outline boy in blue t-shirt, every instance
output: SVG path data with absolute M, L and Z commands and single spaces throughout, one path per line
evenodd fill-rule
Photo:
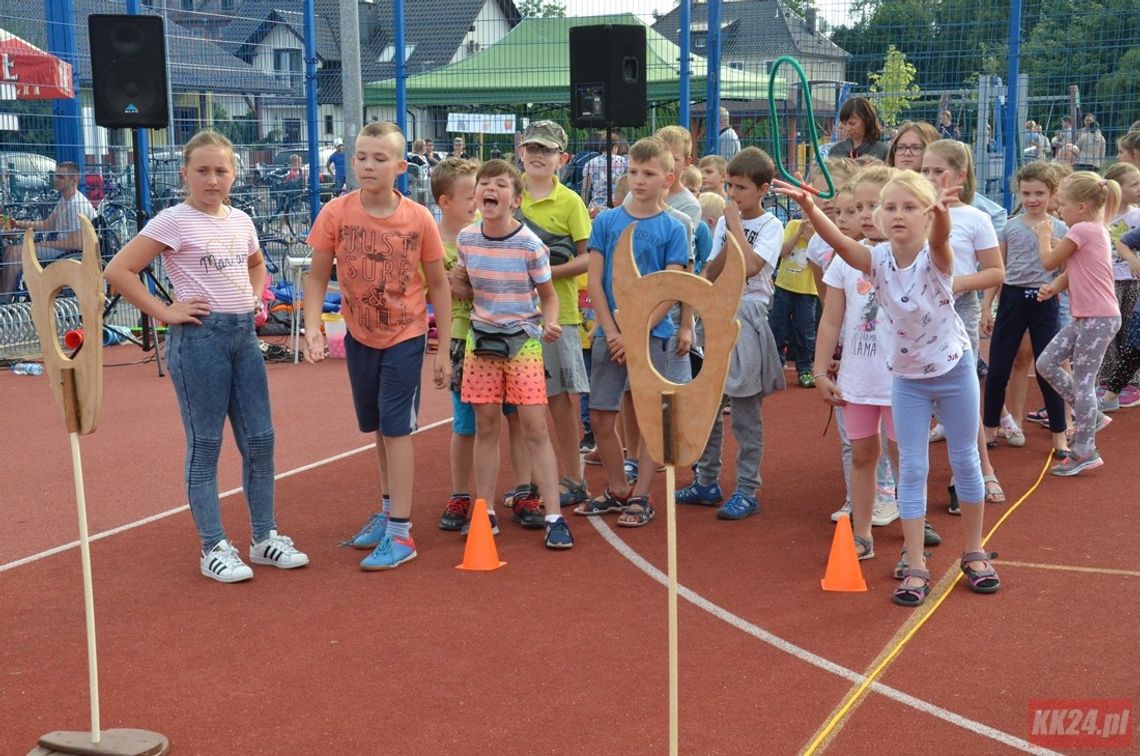
M 628 174 L 631 199 L 623 206 L 604 211 L 595 219 L 589 240 L 588 285 L 598 324 L 591 352 L 590 409 L 594 437 L 608 485 L 604 493 L 573 510 L 580 515 L 598 515 L 620 510 L 618 526 L 641 527 L 653 519 L 654 511 L 648 496 L 656 466 L 643 442 L 638 448 L 639 474 L 632 489 L 626 480 L 621 445 L 615 429 L 616 417 L 629 386 L 624 342 L 615 317 L 618 306 L 613 293 L 613 257 L 621 234 L 632 223 L 638 223 L 633 233 L 634 259 L 642 276 L 665 269 L 684 270 L 689 258 L 689 242 L 684 225 L 661 209 L 661 198 L 673 182 L 674 159 L 667 145 L 657 137 L 642 139 L 630 149 Z M 652 364 L 668 381 L 687 382 L 689 378 L 688 359 L 667 348 L 676 326 L 667 315 L 673 302 L 664 302 L 655 309 L 650 319 L 656 324 L 650 332 L 649 348 Z

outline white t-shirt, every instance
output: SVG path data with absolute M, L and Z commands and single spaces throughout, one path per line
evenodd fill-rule
M 824 271 L 828 270 L 830 264 L 834 256 L 834 251 L 822 237 L 819 233 L 812 235 L 807 244 L 806 251 L 807 260 L 819 267 Z
M 160 212 L 140 230 L 140 234 L 167 245 L 162 254 L 164 267 L 179 301 L 200 297 L 205 299 L 214 313 L 245 313 L 254 310 L 254 297 L 249 276 L 248 259 L 259 250 L 259 244 L 255 228 L 248 215 L 236 208 L 224 206 L 226 213 L 222 218 L 208 215 L 183 202 Z
M 978 267 L 977 250 L 997 248 L 999 244 L 992 220 L 988 214 L 972 206 L 966 205 L 960 205 L 948 208 L 952 224 L 950 243 L 954 251 L 953 276 L 962 276 L 977 273 Z
M 846 302 L 842 330 L 843 351 L 838 380 L 838 387 L 846 401 L 857 404 L 890 406 L 892 377 L 884 358 L 890 347 L 890 326 L 883 317 L 870 278 L 854 268 L 837 255 L 825 272 L 823 281 L 828 286 L 843 290 Z
M 760 272 L 746 281 L 742 300 L 759 302 L 769 308 L 775 290 L 773 273 L 778 262 L 783 238 L 783 226 L 773 214 L 765 212 L 756 217 L 741 220 L 745 237 L 750 243 L 754 252 L 763 260 L 764 264 Z M 726 221 L 722 216 L 718 221 L 713 237 L 713 250 L 710 256 L 710 261 L 719 254 L 725 242 L 726 234 Z
M 941 272 L 933 262 L 929 246 L 924 246 L 910 266 L 901 270 L 896 266 L 890 242 L 883 242 L 871 248 L 872 260 L 871 276 L 875 294 L 891 330 L 890 348 L 886 354 L 887 366 L 894 374 L 904 378 L 928 378 L 940 376 L 952 369 L 970 347 L 970 341 L 963 324 L 955 310 L 951 276 Z

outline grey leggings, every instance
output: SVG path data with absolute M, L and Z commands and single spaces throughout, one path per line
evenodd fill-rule
M 1079 456 L 1087 456 L 1095 447 L 1095 426 L 1098 414 L 1095 383 L 1106 349 L 1120 327 L 1121 317 L 1075 317 L 1057 333 L 1036 362 L 1036 369 L 1073 408 L 1076 421 L 1076 432 L 1072 450 Z M 1061 366 L 1065 359 L 1071 359 L 1072 375 L 1068 374 Z

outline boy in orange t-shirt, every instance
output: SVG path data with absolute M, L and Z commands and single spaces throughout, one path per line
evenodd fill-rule
M 323 303 L 335 257 L 347 330 L 345 347 L 349 377 L 360 431 L 375 434 L 382 489 L 381 512 L 371 515 L 361 530 L 347 543 L 357 548 L 374 548 L 361 564 L 364 570 L 389 570 L 417 556 L 410 532 L 414 454 L 411 438 L 418 410 L 421 372 L 428 328 L 424 278 L 436 318 L 440 343 L 450 344 L 450 288 L 445 270 L 443 245 L 433 217 L 425 208 L 400 195 L 394 188 L 396 178 L 406 170 L 404 134 L 393 123 L 377 122 L 367 124 L 358 135 L 352 160 L 361 189 L 331 200 L 320 213 L 307 240 L 314 252 L 304 288 L 305 301 Z M 306 361 L 317 362 L 325 357 L 325 344 L 320 332 L 321 306 L 304 308 Z M 437 350 L 434 360 L 434 380 L 437 388 L 447 388 L 451 367 L 447 350 Z M 400 470 L 400 475 L 388 476 L 388 469 Z

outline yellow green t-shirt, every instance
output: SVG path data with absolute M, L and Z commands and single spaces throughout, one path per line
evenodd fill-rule
M 521 209 L 525 217 L 555 235 L 568 236 L 576 243 L 589 238 L 591 229 L 591 221 L 586 207 L 580 196 L 564 186 L 554 176 L 554 189 L 548 196 L 536 201 L 524 188 L 521 204 Z M 575 277 L 553 279 L 553 286 L 559 298 L 559 324 L 564 325 L 576 325 L 582 322 L 578 304 L 578 285 Z
M 808 263 L 807 252 L 807 242 L 801 239 L 797 244 L 792 253 L 785 257 L 781 258 L 775 281 L 775 286 L 794 293 L 813 295 L 817 295 L 815 281 Z M 785 229 L 784 238 L 785 243 L 797 235 L 802 221 L 797 219 L 789 221 Z
M 470 329 L 471 313 L 473 306 L 473 299 L 461 299 L 451 296 L 451 339 L 466 339 Z M 457 261 L 458 254 L 456 241 L 443 240 L 444 252 L 444 265 L 446 270 L 450 271 Z

